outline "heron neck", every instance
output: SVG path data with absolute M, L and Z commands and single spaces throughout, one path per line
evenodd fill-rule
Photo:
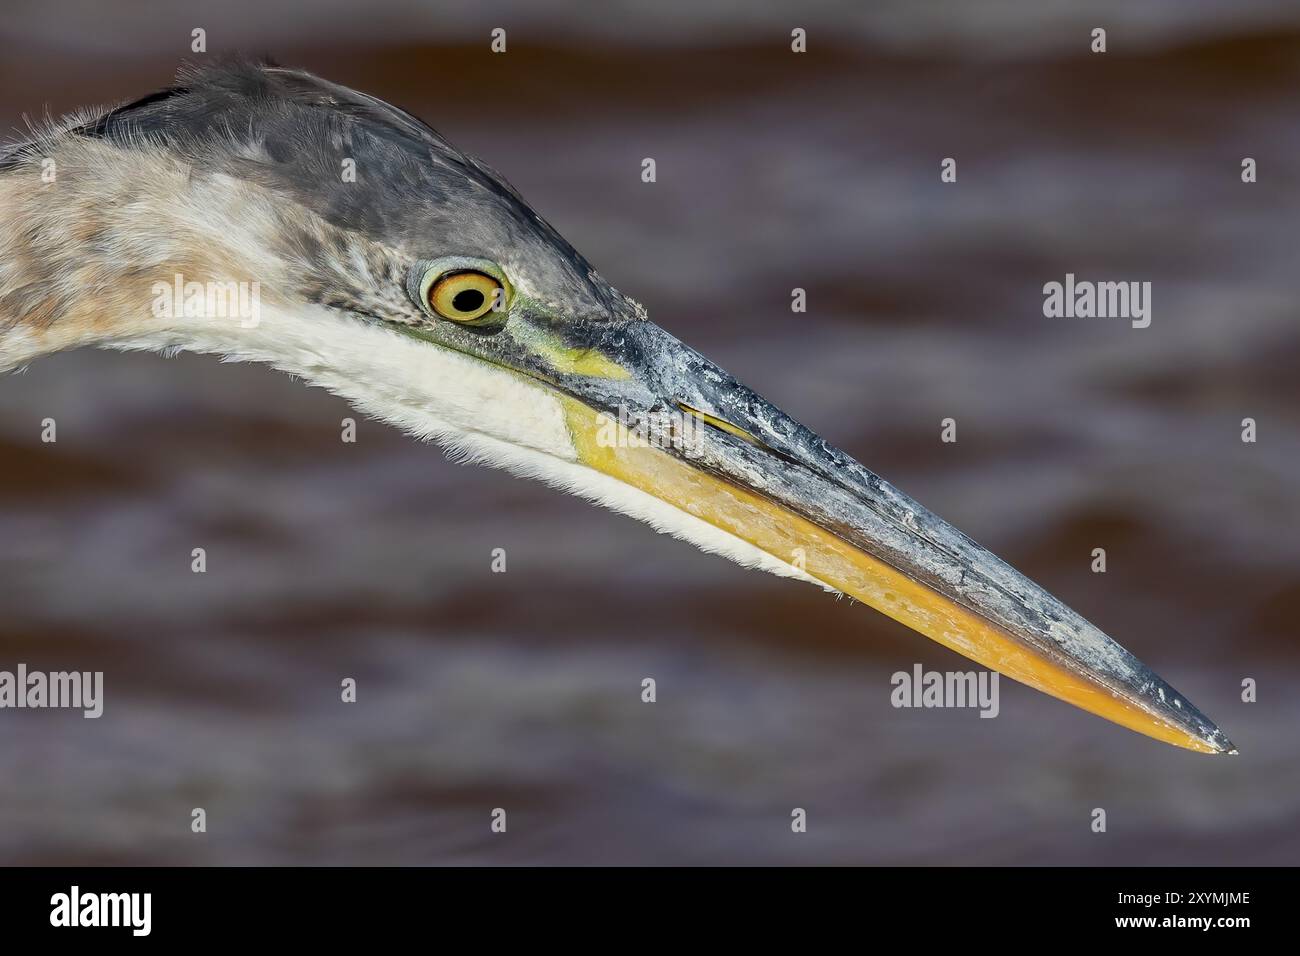
M 140 149 L 126 150 L 97 140 L 62 140 L 49 144 L 48 157 L 30 153 L 7 169 L 0 165 L 0 371 L 22 366 L 40 355 L 84 345 L 117 345 L 146 337 L 167 347 L 185 347 L 198 330 L 174 296 L 169 308 L 159 308 L 160 290 L 219 282 L 240 269 L 230 263 L 250 254 L 236 247 L 240 231 L 228 220 L 243 211 L 224 201 L 229 188 L 218 181 L 198 181 L 186 167 L 169 158 Z

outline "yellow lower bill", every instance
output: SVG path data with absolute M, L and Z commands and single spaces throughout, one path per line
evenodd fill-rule
M 596 441 L 604 417 L 584 404 L 565 397 L 566 418 L 579 458 L 584 464 L 650 494 L 753 545 L 780 560 L 798 565 L 809 575 L 861 601 L 923 635 L 990 669 L 1122 726 L 1167 743 L 1205 753 L 1216 752 L 1209 744 L 1151 715 L 1107 689 L 1028 648 L 977 614 L 800 516 L 760 496 L 696 469 L 655 447 L 605 447 Z

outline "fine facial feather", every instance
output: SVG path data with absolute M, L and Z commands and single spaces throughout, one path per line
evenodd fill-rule
M 284 311 L 277 308 L 264 311 L 260 325 L 249 331 L 234 323 L 207 327 L 198 333 L 148 333 L 106 343 L 109 347 L 125 350 L 167 351 L 178 348 L 221 355 L 225 360 L 262 362 L 343 397 L 367 415 L 387 422 L 414 436 L 441 444 L 453 460 L 503 469 L 518 476 L 534 479 L 647 523 L 655 529 L 745 566 L 813 583 L 833 591 L 802 570 L 686 512 L 578 462 L 559 406 L 554 397 L 530 380 L 452 351 L 436 348 L 375 326 L 357 326 L 318 306 Z
M 290 172 L 268 153 L 268 135 L 233 136 L 230 117 L 200 125 L 191 117 L 169 128 L 167 112 L 207 83 L 210 88 L 195 116 L 215 102 L 261 88 L 257 69 L 239 65 L 230 73 L 190 74 L 183 94 L 155 95 L 135 106 L 75 116 L 41 130 L 0 158 L 0 371 L 17 368 L 44 354 L 81 345 L 165 352 L 188 350 L 271 365 L 343 396 L 366 413 L 445 446 L 453 457 L 537 478 L 751 567 L 812 582 L 805 572 L 661 500 L 579 464 L 555 397 L 522 376 L 469 356 L 401 335 L 383 323 L 414 326 L 425 319 L 405 295 L 400 277 L 415 245 L 406 216 L 373 230 L 373 208 L 389 201 L 373 192 L 364 216 L 352 204 L 329 201 L 284 202 L 307 194 L 305 170 L 335 186 L 337 146 L 370 149 L 372 178 L 377 155 L 404 189 L 421 176 L 411 150 L 429 150 L 482 195 L 457 215 L 466 228 L 445 238 L 450 251 L 484 248 L 473 232 L 509 219 L 526 240 L 510 256 L 522 286 L 545 303 L 571 300 L 588 313 L 611 307 L 640 312 L 608 286 L 486 166 L 464 157 L 408 115 L 366 97 L 350 105 L 358 116 L 381 116 L 392 123 L 380 135 L 341 128 L 334 114 L 317 111 L 325 124 L 311 127 L 312 107 L 290 99 L 271 113 L 280 124 L 304 124 L 289 137 L 300 147 L 333 144 L 324 159 L 308 148 Z M 261 302 L 260 322 L 249 329 L 239 317 L 155 315 L 154 288 L 181 276 L 185 282 L 259 282 Z M 340 104 L 351 92 L 287 70 L 276 80 L 311 104 Z M 455 230 L 457 223 L 432 216 L 432 225 Z M 427 244 L 431 223 L 418 230 Z M 558 258 L 543 243 L 556 243 Z

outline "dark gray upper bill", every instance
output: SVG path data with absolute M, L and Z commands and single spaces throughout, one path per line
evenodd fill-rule
M 566 374 L 551 368 L 508 323 L 495 336 L 481 337 L 459 329 L 445 330 L 442 343 L 529 374 L 613 415 L 645 416 L 650 432 L 662 427 L 660 414 L 688 407 L 735 425 L 759 441 L 755 445 L 721 430 L 704 428 L 699 445 L 687 450 L 667 442 L 668 449 L 697 467 L 767 497 L 975 613 L 1057 665 L 1084 676 L 1146 712 L 1223 753 L 1236 752 L 1227 737 L 1187 699 L 1114 640 L 1018 571 L 742 384 L 712 362 L 649 321 L 634 318 L 600 322 L 560 321 L 524 311 L 512 321 L 539 323 L 573 347 L 601 352 L 631 374 L 626 380 Z
M 665 403 L 683 404 L 741 427 L 768 448 L 757 446 L 719 430 L 710 429 L 689 458 L 691 464 L 764 495 L 972 611 L 1061 666 L 1088 677 L 1147 712 L 1201 740 L 1219 752 L 1236 752 L 1224 733 L 1182 695 L 1113 639 L 999 558 L 740 383 L 709 360 L 646 321 L 628 330 L 650 386 Z

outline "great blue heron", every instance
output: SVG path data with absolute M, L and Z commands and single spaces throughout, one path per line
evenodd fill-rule
M 15 368 L 44 353 L 86 344 L 129 350 L 189 350 L 271 365 L 339 394 L 367 413 L 474 460 L 549 482 L 743 564 L 848 594 L 987 667 L 1153 738 L 1205 753 L 1236 753 L 1226 736 L 1191 703 L 1112 639 L 1027 578 L 648 320 L 643 307 L 614 289 L 492 169 L 461 152 L 415 117 L 375 98 L 297 70 L 243 62 L 183 70 L 175 86 L 116 109 L 63 122 L 0 154 L 0 370 Z M 210 290 L 236 290 L 256 281 L 258 315 L 216 308 Z M 209 290 L 191 310 L 188 289 Z

